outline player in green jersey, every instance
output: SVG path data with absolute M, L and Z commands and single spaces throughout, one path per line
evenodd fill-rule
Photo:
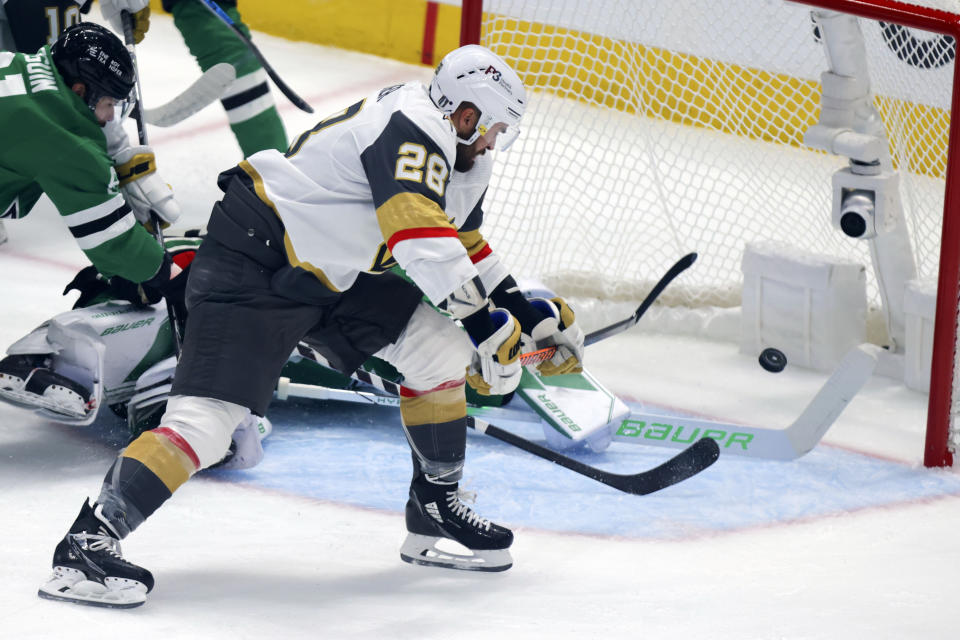
M 167 225 L 178 217 L 180 212 L 169 186 L 156 172 L 156 162 L 152 149 L 146 145 L 131 145 L 130 139 L 120 122 L 120 118 L 107 119 L 101 130 L 106 137 L 106 146 L 120 177 L 120 190 L 139 222 L 148 223 L 152 215 L 158 215 Z M 0 51 L 15 51 L 32 55 L 45 45 L 54 43 L 62 31 L 81 22 L 81 15 L 89 11 L 91 0 L 45 0 L 44 4 L 31 0 L 0 0 Z M 6 233 L 0 221 L 0 245 L 6 240 Z
M 237 77 L 220 98 L 232 130 L 244 156 L 266 149 L 285 151 L 287 144 L 286 134 L 268 86 L 266 73 L 256 58 L 228 27 L 196 0 L 163 0 L 162 5 L 165 11 L 171 12 L 175 23 L 191 53 L 204 72 L 217 63 L 226 62 L 235 67 Z M 122 11 L 128 11 L 134 19 L 135 38 L 138 43 L 149 27 L 149 0 L 100 0 L 102 14 L 118 32 L 122 32 L 120 15 Z M 235 0 L 219 0 L 218 3 L 244 33 L 249 36 L 249 30 L 242 21 Z
M 108 153 L 104 125 L 114 120 L 116 108 L 126 101 L 135 82 L 135 70 L 130 55 L 118 38 L 105 28 L 90 22 L 69 27 L 51 47 L 42 47 L 35 55 L 0 51 L 0 122 L 4 123 L 3 143 L 0 147 L 0 218 L 15 219 L 26 216 L 43 193 L 49 196 L 85 254 L 102 274 L 136 283 L 176 295 L 174 284 L 183 285 L 170 277 L 179 272 L 150 233 L 138 221 L 132 206 L 141 214 L 155 212 L 169 223 L 179 214 L 168 189 L 157 189 L 154 175 L 135 156 L 126 164 L 116 165 Z M 140 183 L 132 199 L 130 190 L 120 191 L 126 185 Z

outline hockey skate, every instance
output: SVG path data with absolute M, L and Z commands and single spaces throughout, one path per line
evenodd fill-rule
M 404 561 L 415 564 L 465 570 L 494 572 L 508 570 L 512 565 L 512 558 L 508 550 L 513 540 L 513 531 L 482 518 L 463 502 L 466 493 L 459 489 L 457 483 L 442 483 L 429 481 L 424 474 L 420 474 L 411 483 L 409 500 L 406 505 L 405 513 L 408 535 L 401 548 L 401 557 Z M 467 553 L 450 550 L 450 540 L 466 548 Z M 449 548 L 441 549 L 437 544 L 443 544 Z
M 86 416 L 91 407 L 90 398 L 92 392 L 70 379 L 47 368 L 49 364 L 45 355 L 11 355 L 0 360 L 0 397 L 14 404 L 30 408 L 42 408 L 58 414 L 80 419 Z
M 42 598 L 70 602 L 78 604 L 111 608 L 130 608 L 142 605 L 154 584 L 153 576 L 149 571 L 127 561 L 122 557 L 119 542 L 112 526 L 100 515 L 101 507 L 94 507 L 85 501 L 80 513 L 68 533 L 55 549 L 53 560 L 53 574 L 47 582 L 39 588 L 38 595 Z

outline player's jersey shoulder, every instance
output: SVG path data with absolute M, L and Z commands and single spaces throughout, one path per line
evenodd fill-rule
M 376 119 L 376 126 L 358 129 L 361 163 L 372 194 L 374 205 L 377 209 L 400 193 L 418 193 L 443 208 L 446 186 L 456 152 L 456 137 L 451 125 L 431 103 L 422 85 L 408 84 L 385 88 L 372 100 L 371 117 Z
M 16 122 L 16 126 L 5 130 L 0 156 L 7 155 L 13 164 L 27 171 L 40 171 L 51 163 L 69 165 L 75 158 L 77 165 L 84 166 L 93 158 L 108 161 L 103 131 L 90 110 L 66 86 L 50 59 L 49 47 L 44 47 L 34 54 L 15 54 L 0 51 L 0 64 L 7 62 L 4 75 L 9 93 L 0 100 L 0 121 Z
M 452 125 L 433 104 L 424 85 L 417 83 L 408 83 L 382 89 L 378 95 L 376 102 L 391 113 L 383 133 L 420 137 L 426 136 L 426 141 L 443 154 L 451 168 L 453 164 L 456 151 L 456 134 Z

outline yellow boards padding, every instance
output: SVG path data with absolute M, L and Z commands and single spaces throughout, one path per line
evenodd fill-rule
M 363 52 L 411 63 L 435 65 L 444 54 L 459 45 L 460 6 L 423 0 L 239 0 L 238 7 L 243 20 L 251 29 L 293 40 L 309 42 Z M 152 12 L 162 12 L 160 0 L 151 0 Z

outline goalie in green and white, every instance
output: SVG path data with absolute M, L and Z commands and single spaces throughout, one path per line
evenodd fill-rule
M 92 266 L 80 271 L 63 293 L 78 289 L 81 294 L 73 310 L 59 314 L 11 345 L 0 363 L 0 400 L 34 411 L 51 420 L 79 426 L 92 424 L 105 404 L 117 414 L 126 417 L 133 436 L 156 426 L 162 413 L 176 364 L 167 312 L 163 304 L 135 304 L 123 299 L 132 290 L 102 277 Z M 229 453 L 221 466 L 229 468 L 248 468 L 258 463 L 264 456 L 260 441 L 272 430 L 269 420 L 251 414 L 237 427 Z M 167 249 L 176 263 L 186 266 L 200 242 L 199 236 L 168 239 Z

